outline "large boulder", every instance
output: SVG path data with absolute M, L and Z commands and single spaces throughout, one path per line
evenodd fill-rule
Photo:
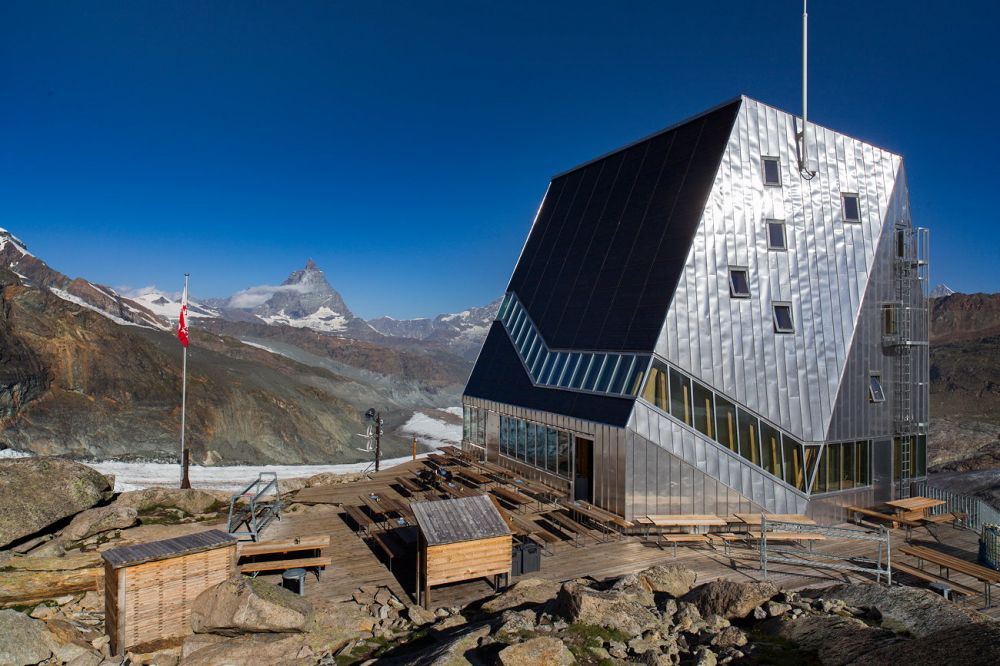
M 306 631 L 313 615 L 312 606 L 303 598 L 285 589 L 261 580 L 235 576 L 200 593 L 192 604 L 191 626 L 194 633 L 211 633 L 228 636 L 233 636 L 246 633 L 283 632 L 301 632 Z
M 638 635 L 661 624 L 661 619 L 654 610 L 648 607 L 627 590 L 614 590 L 600 591 L 569 581 L 561 587 L 557 598 L 559 613 L 571 622 L 599 626 L 620 631 L 630 636 Z
M 85 465 L 58 458 L 34 457 L 17 459 L 0 459 L 0 548 L 53 525 L 64 519 L 94 506 L 110 497 L 112 489 L 104 475 Z
M 954 626 L 922 637 L 901 641 L 864 652 L 851 662 L 851 666 L 881 666 L 885 664 L 904 664 L 908 666 L 939 666 L 943 664 L 969 665 L 976 664 L 1000 665 L 1000 623 L 993 621 Z
M 684 596 L 694 587 L 697 579 L 697 573 L 692 570 L 674 565 L 668 566 L 658 565 L 641 571 L 638 575 L 640 580 L 646 588 L 655 593 L 665 593 L 677 598 Z
M 925 636 L 942 630 L 975 622 L 990 621 L 989 617 L 976 611 L 959 606 L 928 590 L 900 585 L 887 587 L 873 583 L 839 585 L 819 590 L 810 590 L 803 592 L 803 596 L 817 596 L 827 600 L 840 600 L 849 606 L 876 609 L 881 616 L 881 626 L 894 631 L 906 633 L 916 637 Z
M 559 583 L 539 578 L 526 578 L 519 581 L 499 595 L 485 602 L 481 608 L 486 612 L 493 613 L 518 608 L 542 604 L 554 599 L 558 593 L 561 586 Z
M 728 619 L 745 618 L 756 608 L 778 594 L 780 590 L 772 583 L 767 581 L 759 582 L 736 582 L 724 580 L 716 580 L 697 587 L 684 596 L 685 600 L 695 604 L 704 617 L 714 613 Z
M 459 633 L 451 634 L 438 645 L 424 652 L 414 663 L 423 666 L 469 666 L 473 663 L 466 655 L 477 649 L 481 640 L 490 635 L 492 629 L 488 623 L 463 630 Z
M 64 541 L 80 541 L 92 536 L 116 529 L 125 529 L 134 525 L 138 521 L 136 508 L 120 506 L 106 506 L 87 510 L 76 515 L 67 527 L 63 531 L 61 536 Z
M 318 654 L 330 652 L 335 653 L 352 641 L 371 637 L 376 625 L 376 621 L 366 608 L 353 602 L 340 602 L 336 603 L 317 600 L 316 603 L 313 622 L 306 635 L 307 644 Z
M 196 489 L 186 489 L 155 487 L 138 490 L 122 492 L 112 506 L 134 508 L 139 514 L 164 508 L 171 509 L 177 509 L 191 515 L 203 514 L 221 508 L 223 501 L 222 496 L 218 494 Z
M 894 643 L 899 639 L 890 631 L 869 626 L 859 619 L 832 615 L 818 615 L 804 614 L 793 620 L 773 620 L 769 622 L 776 627 L 775 634 L 807 650 L 815 650 L 823 666 L 845 666 L 869 651 Z
M 181 662 L 182 666 L 245 666 L 249 664 L 264 664 L 276 666 L 300 666 L 311 665 L 317 662 L 316 655 L 306 643 L 306 636 L 299 634 L 252 634 L 236 637 L 225 638 L 220 636 L 202 635 L 192 636 L 185 640 Z
M 498 662 L 504 666 L 538 666 L 543 664 L 547 666 L 570 666 L 577 662 L 572 653 L 560 639 L 552 637 L 539 637 L 517 644 L 511 645 L 501 650 L 498 654 Z
M 0 610 L 0 664 L 16 666 L 22 666 L 30 664 L 36 664 L 49 658 L 53 654 L 46 639 L 46 631 L 44 622 L 33 619 L 22 613 L 12 610 Z

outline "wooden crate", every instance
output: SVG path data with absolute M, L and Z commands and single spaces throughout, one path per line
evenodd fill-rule
M 235 572 L 236 554 L 236 538 L 218 529 L 177 538 L 109 550 L 103 553 L 105 564 L 105 625 L 112 653 L 121 654 L 134 646 L 161 639 L 184 636 L 190 633 L 190 617 L 193 600 L 204 590 L 228 579 Z

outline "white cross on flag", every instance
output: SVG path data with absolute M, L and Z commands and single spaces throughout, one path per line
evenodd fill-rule
M 189 343 L 187 319 L 187 303 L 188 297 L 187 288 L 186 285 L 182 297 L 177 336 L 182 345 L 187 348 Z

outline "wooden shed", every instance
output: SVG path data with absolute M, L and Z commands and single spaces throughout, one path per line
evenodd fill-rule
M 190 615 L 193 601 L 202 591 L 227 579 L 235 572 L 237 538 L 219 530 L 212 530 L 170 539 L 111 549 L 102 553 L 105 569 L 105 624 L 112 654 L 120 654 L 132 647 L 160 639 L 182 636 L 190 633 Z
M 488 497 L 482 495 L 455 499 L 411 503 L 411 507 L 420 531 L 417 559 L 417 586 L 418 600 L 425 608 L 429 606 L 430 587 L 483 577 L 494 577 L 494 586 L 499 588 L 499 576 L 504 576 L 505 583 L 510 578 L 512 554 L 512 535 L 505 522 Z

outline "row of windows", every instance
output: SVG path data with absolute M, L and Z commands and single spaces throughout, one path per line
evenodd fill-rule
M 765 186 L 782 187 L 780 158 L 771 156 L 765 156 L 761 158 L 762 166 L 763 182 Z M 861 219 L 860 214 L 860 198 L 858 193 L 841 193 L 843 222 L 859 223 Z
M 569 478 L 573 435 L 568 432 L 512 417 L 500 415 L 499 451 L 502 455 L 519 460 L 565 478 Z
M 463 440 L 480 447 L 485 447 L 486 441 L 486 426 L 487 410 L 467 406 L 463 406 Z
M 683 423 L 691 427 L 800 490 L 806 491 L 806 480 L 802 444 L 691 378 L 655 359 L 641 396 L 644 400 Z
M 535 384 L 561 388 L 616 395 L 636 395 L 641 384 L 650 356 L 633 354 L 550 351 L 525 310 L 513 293 L 508 293 L 501 306 L 498 315 Z
M 831 443 L 824 446 L 821 455 L 812 490 L 813 493 L 825 493 L 871 485 L 870 451 L 871 447 L 869 440 L 855 442 Z M 807 451 L 814 448 L 808 446 Z

